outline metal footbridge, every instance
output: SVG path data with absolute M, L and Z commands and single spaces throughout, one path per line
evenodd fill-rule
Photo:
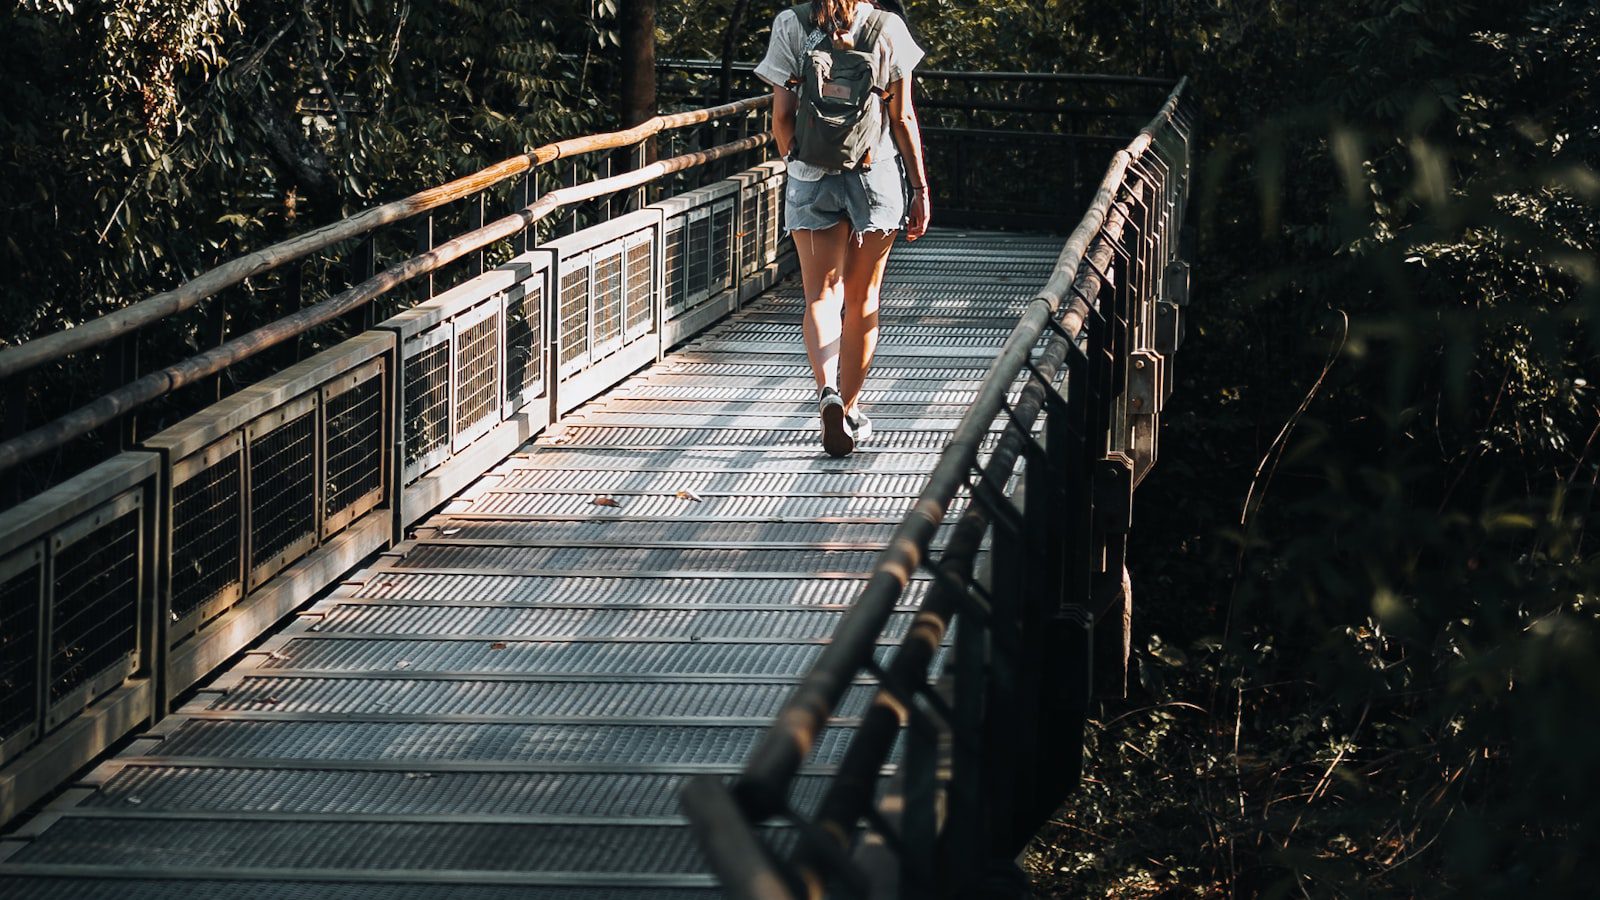
M 1160 408 L 1170 391 L 1186 282 L 1177 247 L 1190 165 L 1182 86 L 1164 86 L 1165 103 L 1137 136 L 1084 129 L 1072 151 L 1109 165 L 1099 182 L 1066 175 L 1024 201 L 973 192 L 983 154 L 1060 152 L 1062 132 L 1037 127 L 1002 145 L 970 121 L 986 104 L 968 97 L 965 127 L 930 128 L 930 163 L 949 224 L 893 249 L 881 304 L 882 338 L 864 398 L 876 433 L 844 460 L 820 453 L 814 386 L 799 339 L 802 296 L 781 226 L 782 162 L 768 159 L 764 98 L 659 118 L 627 132 L 562 142 L 244 258 L 90 326 L 0 352 L 0 377 L 25 390 L 89 356 L 112 374 L 96 404 L 12 429 L 0 448 L 17 499 L 0 516 L 0 897 L 545 898 L 1017 895 L 1016 853 L 1075 781 L 1090 693 L 1119 691 L 1127 606 L 1123 561 L 1133 487 L 1154 462 Z M 166 365 L 148 361 L 156 333 L 183 315 L 216 326 L 213 348 Z M 252 290 L 293 296 L 292 311 L 253 322 L 225 307 Z M 1082 90 L 1149 90 L 1149 83 L 1089 78 Z M 985 229 L 1010 205 L 1020 230 Z M 45 486 L 42 465 L 78 470 Z

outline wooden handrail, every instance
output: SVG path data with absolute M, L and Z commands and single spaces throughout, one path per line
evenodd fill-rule
M 183 361 L 148 374 L 50 422 L 0 444 L 0 470 L 7 469 L 57 448 L 173 391 L 216 374 L 263 351 L 352 312 L 406 282 L 436 270 L 472 252 L 509 237 L 551 215 L 564 206 L 643 185 L 658 178 L 761 147 L 771 141 L 771 132 L 764 132 L 708 149 L 663 160 L 631 172 L 549 192 L 521 210 L 444 242 L 426 252 L 410 258 L 326 300 L 300 310 Z
M 770 94 L 718 106 L 655 117 L 626 130 L 573 138 L 547 144 L 452 181 L 376 207 L 224 263 L 175 288 L 73 328 L 50 334 L 0 351 L 0 381 L 45 364 L 96 347 L 185 310 L 231 286 L 347 240 L 358 238 L 382 226 L 405 220 L 454 201 L 470 197 L 501 182 L 558 159 L 630 146 L 666 131 L 739 115 L 770 106 Z
M 1117 86 L 1145 86 L 1171 89 L 1178 79 L 1163 77 L 1081 73 L 937 70 L 923 68 L 915 73 L 919 79 L 933 79 L 957 81 L 1014 81 L 1019 82 L 1093 84 Z M 664 59 L 657 62 L 658 69 L 698 72 L 720 72 L 722 65 L 720 60 L 700 59 Z M 732 65 L 732 70 L 742 73 L 752 73 L 757 66 L 748 62 L 737 62 Z

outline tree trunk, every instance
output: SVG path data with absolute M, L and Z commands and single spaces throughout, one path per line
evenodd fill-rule
M 656 112 L 655 33 L 655 0 L 621 0 L 619 11 L 622 61 L 621 84 L 618 113 L 623 127 L 630 127 L 654 116 Z
M 726 104 L 731 101 L 733 56 L 737 37 L 742 27 L 742 22 L 749 5 L 749 0 L 736 0 L 724 32 L 719 90 L 719 103 Z

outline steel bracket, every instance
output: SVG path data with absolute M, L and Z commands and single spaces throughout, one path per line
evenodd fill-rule
M 1134 466 L 1133 460 L 1124 454 L 1117 452 L 1107 455 L 1097 462 L 1094 468 L 1092 491 L 1094 503 L 1094 522 L 1102 530 L 1111 534 L 1126 534 L 1131 528 Z
M 1162 372 L 1165 360 L 1162 354 L 1152 349 L 1141 349 L 1130 352 L 1127 371 L 1127 400 L 1129 413 L 1133 415 L 1158 415 L 1164 398 L 1161 388 L 1163 381 Z
M 1181 259 L 1172 259 L 1167 266 L 1164 281 L 1164 299 L 1180 307 L 1188 305 L 1190 282 L 1189 278 L 1190 270 L 1189 264 Z

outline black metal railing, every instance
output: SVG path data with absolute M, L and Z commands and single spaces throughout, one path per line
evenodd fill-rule
M 1073 213 L 1089 204 L 1107 163 L 1173 87 L 1171 78 L 1067 73 L 982 72 L 919 69 L 913 103 L 920 121 L 936 223 L 953 226 L 1064 231 L 1071 227 Z M 712 60 L 668 60 L 660 63 L 662 97 L 685 107 L 714 102 L 719 95 L 722 63 Z M 737 62 L 730 67 L 738 95 L 747 96 L 767 89 L 754 75 L 754 64 Z
M 881 553 L 868 582 L 812 668 L 731 785 L 708 775 L 685 786 L 682 803 L 719 878 L 731 897 L 968 897 L 1021 892 L 1014 859 L 1080 778 L 1082 734 L 1093 684 L 1096 639 L 1120 646 L 1125 619 L 1124 560 L 1134 487 L 1153 463 L 1161 407 L 1171 390 L 1171 360 L 1180 339 L 1179 307 L 1187 300 L 1187 267 L 1176 258 L 1189 181 L 1189 125 L 1181 81 L 1140 135 L 1114 155 L 1085 215 L 1060 252 L 1052 275 L 1011 332 L 920 496 Z M 790 800 L 794 780 L 848 687 L 863 675 L 877 681 L 877 692 L 814 814 L 802 814 Z M 889 663 L 875 662 L 874 651 L 912 573 L 922 567 L 935 581 Z M 939 556 L 930 556 L 930 541 L 954 499 L 963 492 L 971 499 Z M 980 453 L 994 425 L 1004 429 L 986 459 Z M 1020 472 L 1022 488 L 1006 492 Z

